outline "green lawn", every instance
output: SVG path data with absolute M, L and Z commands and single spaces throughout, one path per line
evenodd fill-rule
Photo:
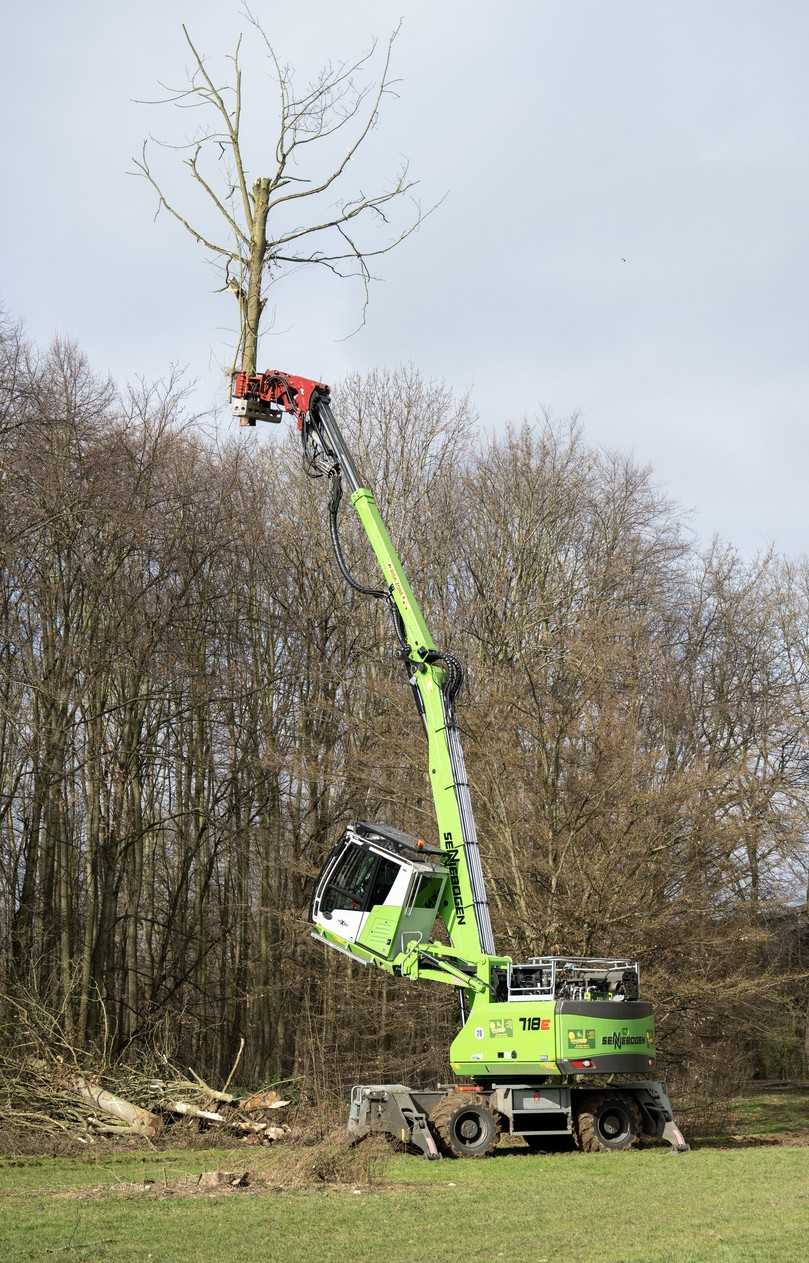
M 384 1184 L 307 1192 L 260 1192 L 162 1197 L 155 1192 L 111 1197 L 56 1195 L 48 1191 L 152 1179 L 156 1188 L 183 1173 L 218 1167 L 237 1170 L 256 1162 L 283 1163 L 282 1147 L 267 1157 L 260 1151 L 177 1151 L 80 1162 L 63 1159 L 0 1166 L 0 1258 L 4 1260 L 128 1261 L 177 1263 L 282 1260 L 286 1263 L 362 1263 L 374 1259 L 391 1263 L 523 1263 L 696 1263 L 703 1260 L 779 1260 L 805 1257 L 809 1225 L 809 1148 L 765 1147 L 729 1150 L 707 1149 L 676 1157 L 663 1150 L 604 1155 L 532 1155 L 516 1148 L 485 1161 L 428 1163 L 420 1158 L 395 1157 L 385 1166 Z
M 117 1184 L 152 1179 L 159 1183 L 169 1182 L 181 1176 L 242 1164 L 243 1168 L 249 1164 L 250 1150 L 216 1149 L 199 1148 L 158 1151 L 140 1151 L 96 1156 L 91 1153 L 77 1158 L 68 1157 L 14 1158 L 0 1157 L 0 1217 L 6 1197 L 30 1192 L 45 1193 L 51 1190 L 65 1190 L 102 1185 L 114 1188 Z
M 732 1123 L 735 1131 L 749 1135 L 806 1134 L 809 1129 L 809 1093 L 790 1090 L 774 1090 L 762 1092 L 755 1092 L 737 1097 L 733 1103 Z

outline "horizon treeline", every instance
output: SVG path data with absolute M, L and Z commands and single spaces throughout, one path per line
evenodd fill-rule
M 452 990 L 373 975 L 310 940 L 306 914 L 315 874 L 348 820 L 373 818 L 431 837 L 433 819 L 422 732 L 384 609 L 345 588 L 329 549 L 324 485 L 305 476 L 292 424 L 270 442 L 189 421 L 180 381 L 122 391 L 92 372 L 77 347 L 60 342 L 37 354 L 8 321 L 0 332 L 0 983 L 2 1019 L 14 1023 L 27 1002 L 48 1010 L 70 1044 L 133 1056 L 155 1049 L 212 1076 L 225 1071 L 245 1036 L 244 1080 L 298 1077 L 306 1093 L 330 1094 L 352 1081 L 444 1079 L 458 1011 Z M 589 447 L 579 427 L 540 420 L 484 438 L 467 401 L 409 368 L 350 377 L 335 390 L 336 412 L 381 507 L 437 642 L 463 659 L 468 677 L 458 705 L 498 949 L 519 958 L 554 951 L 639 958 L 644 992 L 655 1003 L 663 1067 L 698 1084 L 804 1073 L 807 1063 L 807 814 L 809 806 L 809 564 L 772 555 L 745 560 L 727 543 L 698 548 L 646 468 Z M 371 579 L 373 559 L 345 509 L 341 529 L 355 571 Z

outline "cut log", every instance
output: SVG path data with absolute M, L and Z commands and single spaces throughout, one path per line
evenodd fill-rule
M 140 1129 L 135 1127 L 122 1124 L 115 1124 L 109 1123 L 103 1120 L 90 1115 L 88 1122 L 95 1134 L 107 1136 L 144 1136 L 145 1133 Z
M 289 1105 L 290 1101 L 281 1098 L 274 1089 L 262 1092 L 257 1092 L 239 1101 L 239 1110 L 250 1113 L 278 1109 Z
M 249 1183 L 249 1171 L 238 1173 L 217 1170 L 204 1172 L 198 1177 L 197 1188 L 208 1190 L 225 1187 L 246 1187 Z
M 282 1126 L 275 1126 L 265 1122 L 240 1122 L 231 1123 L 231 1129 L 243 1135 L 249 1135 L 260 1136 L 262 1140 L 279 1140 L 288 1134 L 289 1128 Z
M 163 1129 L 163 1121 L 156 1114 L 135 1105 L 116 1095 L 101 1088 L 97 1083 L 78 1076 L 69 1081 L 69 1087 L 79 1099 L 103 1113 L 119 1120 L 136 1133 L 152 1139 L 158 1136 Z

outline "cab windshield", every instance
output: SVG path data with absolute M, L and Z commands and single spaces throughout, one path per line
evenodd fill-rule
M 335 909 L 366 910 L 384 902 L 392 887 L 401 865 L 364 847 L 351 846 L 339 864 L 322 897 L 320 909 L 323 914 L 330 915 Z

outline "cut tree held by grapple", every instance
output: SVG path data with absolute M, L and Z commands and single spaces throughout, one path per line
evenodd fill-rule
M 450 1067 L 460 1082 L 423 1091 L 400 1084 L 356 1085 L 352 1091 L 348 1130 L 355 1139 L 379 1131 L 429 1156 L 483 1157 L 492 1152 L 502 1132 L 522 1136 L 533 1149 L 556 1137 L 572 1137 L 584 1151 L 626 1149 L 643 1138 L 667 1140 L 676 1153 L 689 1148 L 675 1122 L 664 1084 L 655 1079 L 655 1029 L 651 1005 L 641 999 L 639 965 L 624 959 L 537 956 L 519 964 L 496 952 L 455 705 L 464 678 L 459 659 L 436 646 L 369 487 L 365 486 L 332 411 L 328 386 L 314 380 L 273 371 L 234 375 L 233 410 L 244 426 L 296 417 L 307 473 L 328 479 L 330 531 L 338 568 L 353 591 L 387 602 L 413 696 L 427 739 L 428 770 L 437 824 L 437 847 L 383 823 L 350 822 L 322 866 L 309 910 L 313 936 L 359 963 L 414 981 L 427 979 L 457 988 L 462 1025 L 449 1050 Z M 383 577 L 381 587 L 367 587 L 351 574 L 339 541 L 338 516 L 345 485 Z M 444 924 L 449 944 L 430 939 L 437 919 Z

